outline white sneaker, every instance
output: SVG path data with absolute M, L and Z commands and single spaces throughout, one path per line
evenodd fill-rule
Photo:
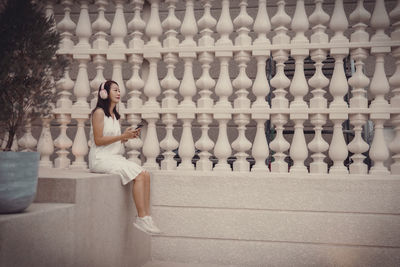
M 161 232 L 161 231 L 155 224 L 151 216 L 146 216 L 143 218 L 150 228 L 152 233 L 155 234 L 160 234 Z
M 147 217 L 137 217 L 135 222 L 133 223 L 135 227 L 139 229 L 141 231 L 147 234 L 152 234 L 152 230 L 148 223 L 147 223 L 145 219 Z

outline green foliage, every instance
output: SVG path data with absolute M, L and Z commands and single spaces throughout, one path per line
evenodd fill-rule
M 39 116 L 48 116 L 55 102 L 56 97 L 54 80 L 59 80 L 68 61 L 64 57 L 56 56 L 56 52 L 61 39 L 59 34 L 55 30 L 55 23 L 53 18 L 46 18 L 42 7 L 27 0 L 10 0 L 0 9 L 0 116 L 0 132 L 4 131 L 9 133 L 9 138 L 6 150 L 10 150 L 14 135 L 25 122 L 27 118 L 33 119 Z

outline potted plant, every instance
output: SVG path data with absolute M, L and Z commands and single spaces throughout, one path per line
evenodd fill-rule
M 18 212 L 24 210 L 34 199 L 36 192 L 39 158 L 39 152 L 10 152 L 15 136 L 26 123 L 27 119 L 33 120 L 41 116 L 49 116 L 55 100 L 54 79 L 61 77 L 63 70 L 67 63 L 65 58 L 56 55 L 61 36 L 56 32 L 53 18 L 47 18 L 43 11 L 43 7 L 39 4 L 29 0 L 10 0 L 0 5 L 0 133 L 0 137 L 8 134 L 8 139 L 5 148 L 0 153 L 0 213 Z

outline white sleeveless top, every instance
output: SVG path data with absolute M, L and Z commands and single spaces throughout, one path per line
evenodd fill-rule
M 93 127 L 91 124 L 90 133 L 90 150 L 88 158 L 89 160 L 89 167 L 92 172 L 104 173 L 119 174 L 124 185 L 136 178 L 139 173 L 143 171 L 143 168 L 134 162 L 128 160 L 123 156 L 124 152 L 124 147 L 120 140 L 109 145 L 97 146 L 94 141 Z M 121 134 L 120 122 L 115 118 L 104 116 L 104 121 L 103 136 L 117 136 Z

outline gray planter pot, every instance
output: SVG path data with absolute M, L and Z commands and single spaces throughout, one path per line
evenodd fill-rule
M 40 153 L 36 152 L 0 152 L 0 213 L 13 213 L 20 212 L 27 208 L 32 202 L 36 194 L 38 175 L 38 170 Z

